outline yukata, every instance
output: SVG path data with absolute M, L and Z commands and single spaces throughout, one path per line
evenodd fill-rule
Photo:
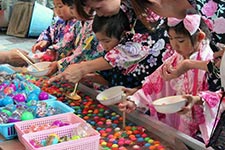
M 74 27 L 75 29 L 74 41 L 73 45 L 74 47 L 70 56 L 64 58 L 58 61 L 58 63 L 60 67 L 60 71 L 64 71 L 67 66 L 71 64 L 76 63 L 87 60 L 92 60 L 102 56 L 105 53 L 102 47 L 100 46 L 98 41 L 93 31 L 92 30 L 92 24 L 93 20 L 88 20 L 86 21 L 78 21 L 76 22 Z
M 225 44 L 225 27 L 224 29 L 225 23 L 225 12 L 224 14 L 225 8 L 225 2 L 221 0 L 196 0 L 196 4 L 195 4 L 197 9 L 201 14 L 203 19 L 206 23 L 211 31 L 212 35 L 212 40 L 216 41 L 214 42 L 217 43 L 221 43 Z
M 55 60 L 58 60 L 70 55 L 72 50 L 74 49 L 74 47 L 75 25 L 77 21 L 77 20 L 74 19 L 66 21 L 60 18 L 58 18 L 58 19 L 53 25 L 48 27 L 46 30 L 41 33 L 37 41 L 37 42 L 42 41 L 44 40 L 49 42 L 49 44 L 46 49 L 56 52 L 56 56 Z
M 198 117 L 199 113 L 203 111 L 200 107 L 192 108 L 195 110 L 189 112 L 184 115 L 180 115 L 176 113 L 172 114 L 165 114 L 157 113 L 152 103 L 156 99 L 168 96 L 191 94 L 196 95 L 200 91 L 207 90 L 207 84 L 205 80 L 206 72 L 202 70 L 197 69 L 193 69 L 188 71 L 179 77 L 168 81 L 163 80 L 161 74 L 163 65 L 154 72 L 146 78 L 143 84 L 141 89 L 140 89 L 128 98 L 136 104 L 138 109 L 145 111 L 149 109 L 150 111 L 150 116 L 155 119 L 159 120 L 182 132 L 192 136 L 198 131 L 199 127 L 198 128 L 199 122 Z M 192 54 L 189 59 L 196 60 L 203 60 L 203 61 L 212 59 L 213 55 L 213 52 L 208 44 L 202 44 L 200 50 Z M 176 65 L 184 60 L 183 56 L 175 52 L 171 57 L 166 60 L 165 64 L 170 64 L 175 67 Z
M 109 81 L 109 87 L 112 86 L 120 85 L 131 88 L 137 87 L 142 85 L 142 82 L 146 76 L 150 75 L 153 72 L 162 64 L 165 58 L 169 57 L 169 55 L 165 55 L 165 50 L 170 51 L 172 56 L 174 51 L 172 50 L 166 35 L 166 30 L 160 27 L 164 20 L 160 17 L 152 12 L 148 13 L 150 14 L 148 22 L 154 22 L 155 27 L 154 31 L 150 31 L 146 28 L 144 26 L 137 18 L 129 2 L 130 1 L 123 1 L 121 7 L 122 11 L 124 11 L 128 18 L 132 27 L 133 27 L 133 32 L 128 33 L 123 37 L 118 45 L 105 54 L 104 58 L 114 69 L 99 72 L 105 79 Z

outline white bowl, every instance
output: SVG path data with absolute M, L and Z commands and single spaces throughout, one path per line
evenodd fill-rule
M 122 101 L 122 97 L 123 93 L 122 88 L 125 88 L 122 86 L 116 86 L 105 90 L 97 95 L 96 99 L 101 103 L 102 103 L 102 104 L 107 106 L 116 104 L 121 102 Z
M 153 102 L 154 108 L 155 106 L 156 111 L 161 113 L 168 114 L 175 113 L 181 110 L 185 105 L 187 100 L 180 95 L 176 96 L 170 96 L 158 99 L 154 101 Z
M 30 65 L 30 67 L 29 65 L 27 69 L 28 73 L 36 77 L 39 77 L 47 75 L 47 74 L 49 70 L 48 66 L 52 63 L 50 62 L 41 62 L 33 64 L 41 70 L 42 71 L 38 71 L 38 70 L 33 67 L 35 66 Z

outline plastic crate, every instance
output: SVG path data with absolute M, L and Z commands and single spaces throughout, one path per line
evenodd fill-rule
M 15 128 L 17 132 L 18 138 L 21 143 L 24 144 L 24 141 L 22 141 L 22 135 L 27 134 L 29 133 L 26 133 L 23 131 L 31 127 L 29 126 L 35 125 L 37 126 L 47 124 L 52 124 L 54 121 L 59 120 L 65 123 L 73 124 L 85 122 L 85 121 L 76 115 L 70 112 L 70 113 L 59 114 L 57 115 L 41 118 L 36 119 L 32 120 L 24 121 L 15 123 Z
M 10 65 L 0 65 L 0 73 L 7 72 L 5 73 L 12 74 L 16 72 L 8 66 Z
M 14 125 L 16 123 L 9 123 L 5 124 L 0 124 L 0 133 L 3 135 L 5 139 L 12 139 L 16 137 L 17 135 Z M 74 112 L 74 110 L 65 104 L 59 101 L 46 101 L 48 105 L 52 106 L 57 109 L 61 111 L 61 113 Z M 23 122 L 22 120 L 21 122 Z
M 31 145 L 29 141 L 33 139 L 40 141 L 46 139 L 49 135 L 53 133 L 58 135 L 59 137 L 66 136 L 71 136 L 74 130 L 78 125 L 76 124 L 74 125 L 70 125 L 59 128 L 52 129 L 50 132 L 50 130 L 46 130 L 34 133 L 26 134 L 23 135 L 22 138 L 24 141 L 25 142 L 24 145 L 25 146 L 27 150 L 99 150 L 99 145 L 100 135 L 97 131 L 93 129 L 91 132 L 91 136 L 78 139 L 79 140 L 72 140 L 65 142 L 60 143 L 44 147 L 39 148 L 35 148 Z

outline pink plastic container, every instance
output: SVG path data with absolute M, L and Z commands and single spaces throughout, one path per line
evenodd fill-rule
M 33 120 L 24 121 L 15 123 L 15 128 L 17 132 L 18 138 L 21 143 L 24 144 L 24 142 L 22 138 L 22 135 L 27 134 L 24 131 L 29 128 L 33 125 L 38 125 L 36 126 L 47 124 L 52 124 L 54 121 L 59 120 L 65 123 L 73 124 L 85 122 L 85 121 L 76 115 L 70 112 L 71 113 L 67 113 L 55 115 L 47 117 L 35 119 Z M 48 129 L 51 130 L 53 129 Z M 60 126 L 59 128 L 61 128 Z M 30 134 L 29 132 L 28 134 Z
M 89 132 L 90 136 L 82 138 L 76 140 L 72 140 L 65 142 L 60 143 L 52 145 L 39 148 L 37 148 L 33 147 L 30 143 L 30 140 L 34 139 L 38 141 L 44 140 L 45 139 L 51 134 L 56 134 L 60 137 L 65 136 L 72 136 L 72 134 L 74 130 L 78 125 L 79 124 L 73 124 L 75 125 L 70 125 L 50 130 L 45 130 L 38 132 L 28 134 L 24 134 L 22 137 L 22 138 L 24 142 L 24 146 L 25 146 L 27 150 L 99 150 L 99 146 L 100 134 L 95 130 L 94 129 Z

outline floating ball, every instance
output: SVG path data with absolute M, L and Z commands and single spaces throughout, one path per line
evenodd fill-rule
M 38 94 L 37 94 L 33 92 L 29 94 L 27 98 L 28 103 L 30 100 L 39 100 Z
M 9 104 L 13 104 L 14 102 L 12 98 L 13 97 L 7 96 L 6 96 L 2 99 L 2 103 L 4 107 L 5 106 Z
M 13 95 L 13 98 L 17 104 L 18 103 L 25 102 L 26 101 L 26 97 L 25 94 L 20 94 L 22 93 L 18 94 L 17 93 L 14 97 Z
M 24 111 L 21 116 L 21 120 L 23 121 L 26 120 L 30 120 L 34 119 L 34 117 L 32 113 L 27 111 Z
M 48 93 L 43 91 L 39 94 L 39 100 L 47 100 L 49 97 Z

